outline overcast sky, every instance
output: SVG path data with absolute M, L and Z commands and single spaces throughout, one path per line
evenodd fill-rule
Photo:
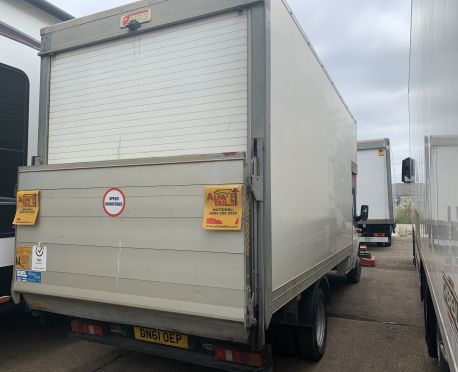
M 400 182 L 400 168 L 402 159 L 408 156 L 408 109 L 407 94 L 410 22 L 410 0 L 289 0 L 290 5 L 356 119 L 358 123 L 358 139 L 366 139 L 388 137 L 392 142 L 392 149 L 395 160 L 395 168 L 396 182 Z M 50 0 L 57 6 L 77 17 L 89 14 L 131 2 L 127 0 L 80 0 L 76 1 L 62 0 Z

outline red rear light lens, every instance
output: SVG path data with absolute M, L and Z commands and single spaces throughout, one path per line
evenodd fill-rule
M 89 323 L 81 320 L 73 319 L 71 322 L 71 328 L 74 333 L 78 333 L 87 334 L 98 336 L 103 336 L 105 333 L 105 329 L 102 325 L 93 323 Z
M 385 233 L 373 233 L 373 236 L 376 237 L 385 237 Z
M 219 360 L 256 367 L 262 367 L 264 363 L 264 359 L 262 354 L 258 352 L 246 351 L 242 351 L 227 349 L 220 347 L 216 347 L 214 353 L 214 357 Z

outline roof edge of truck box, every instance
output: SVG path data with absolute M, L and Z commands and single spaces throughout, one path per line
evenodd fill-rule
M 147 23 L 142 25 L 136 32 L 138 34 L 159 28 L 231 11 L 246 8 L 258 3 L 264 3 L 266 0 L 200 0 L 191 2 L 187 0 L 143 0 L 112 9 L 43 28 L 41 32 L 42 36 L 42 46 L 41 55 L 46 55 L 113 39 L 132 36 L 127 27 L 119 28 L 114 31 L 112 27 L 104 27 L 104 25 L 112 25 L 115 19 L 118 24 L 121 15 L 147 7 L 154 7 L 154 11 L 151 11 L 151 20 Z M 180 9 L 180 11 L 170 11 L 170 9 Z
M 360 150 L 365 150 L 383 148 L 389 148 L 390 144 L 390 140 L 388 138 L 384 138 L 382 139 L 362 140 L 357 142 L 357 149 Z

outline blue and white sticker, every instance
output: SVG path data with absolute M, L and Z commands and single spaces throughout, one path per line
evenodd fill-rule
M 37 283 L 41 283 L 41 272 L 37 272 L 26 270 L 17 270 L 16 273 L 16 281 L 20 282 Z

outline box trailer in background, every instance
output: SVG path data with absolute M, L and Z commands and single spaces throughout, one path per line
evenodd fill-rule
M 48 3 L 44 1 L 6 1 L 0 1 L 0 156 L 0 304 L 9 303 L 14 259 L 14 229 L 12 224 L 15 210 L 17 179 L 17 171 L 19 166 L 30 164 L 31 157 L 37 154 L 38 118 L 40 67 L 40 58 L 38 54 L 40 47 L 40 29 L 45 26 L 68 20 L 71 16 Z M 8 306 L 0 306 L 1 311 Z
M 72 316 L 72 335 L 99 342 L 231 370 L 270 368 L 270 341 L 304 357 L 319 360 L 325 351 L 327 325 L 326 306 L 330 291 L 326 275 L 332 268 L 356 283 L 360 276 L 354 209 L 356 202 L 352 178 L 356 173 L 356 124 L 287 5 L 281 0 L 268 2 L 248 0 L 173 0 L 165 1 L 142 1 L 43 29 L 39 152 L 36 166 L 20 168 L 19 187 L 21 197 L 39 198 L 39 206 L 26 215 L 18 205 L 17 217 L 30 219 L 30 225 L 18 224 L 17 253 L 25 259 L 15 268 L 14 299 L 24 298 L 31 310 Z
M 455 70 L 458 63 L 458 48 L 456 42 L 458 35 L 458 24 L 456 20 L 458 5 L 457 1 L 445 0 L 440 2 L 428 1 L 413 1 L 412 16 L 410 74 L 409 91 L 410 113 L 410 158 L 403 162 L 403 180 L 417 183 L 412 190 L 412 214 L 414 233 L 414 256 L 420 279 L 425 318 L 425 333 L 429 356 L 438 357 L 441 370 L 458 371 L 458 190 L 458 75 Z
M 388 138 L 370 140 L 358 141 L 357 148 L 358 175 L 357 196 L 357 206 L 368 205 L 370 209 L 370 215 L 367 221 L 361 221 L 358 223 L 362 231 L 361 242 L 372 243 L 388 246 L 391 246 L 391 238 L 396 226 L 395 222 L 394 201 L 392 193 L 391 160 L 391 153 L 390 142 Z

